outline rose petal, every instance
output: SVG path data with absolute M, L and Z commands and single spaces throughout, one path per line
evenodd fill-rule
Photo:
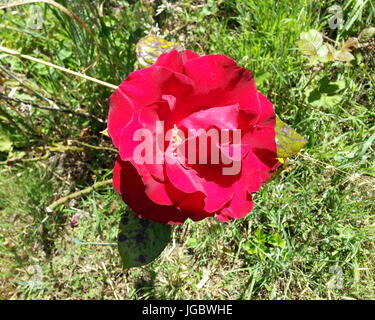
M 258 191 L 260 187 L 262 182 L 259 176 L 259 172 L 260 168 L 259 161 L 255 155 L 250 152 L 243 160 L 243 169 L 242 174 L 240 178 L 235 184 L 235 189 L 233 195 L 231 199 L 218 213 L 216 217 L 223 222 L 227 221 L 231 219 L 237 219 L 241 218 L 247 214 L 252 210 L 254 204 L 253 203 L 251 193 Z
M 178 74 L 166 68 L 159 66 L 151 66 L 151 67 L 136 71 L 131 73 L 128 78 L 124 80 L 111 96 L 110 101 L 110 107 L 108 117 L 108 131 L 116 147 L 118 146 L 122 128 L 132 119 L 132 113 L 143 107 L 145 107 L 162 100 L 162 95 L 174 95 L 176 99 L 180 99 L 186 95 L 193 91 L 193 84 L 192 80 L 182 74 Z
M 238 178 L 235 176 L 223 176 L 220 166 L 216 171 L 209 165 L 203 165 L 187 166 L 185 157 L 184 157 L 178 153 L 177 155 L 173 154 L 172 146 L 169 146 L 166 152 L 166 173 L 173 186 L 186 193 L 201 192 L 206 196 L 204 210 L 211 213 L 220 209 L 231 198 L 235 188 L 235 184 L 233 182 Z
M 214 126 L 218 129 L 223 129 L 234 130 L 238 128 L 239 104 L 232 105 L 212 108 L 195 112 L 183 119 L 178 123 L 178 126 L 182 126 L 188 129 L 202 129 L 207 130 Z
M 161 66 L 171 70 L 172 71 L 181 73 L 183 72 L 184 64 L 188 61 L 200 57 L 199 55 L 189 50 L 182 51 L 180 52 L 176 50 L 173 50 L 166 53 L 160 55 L 154 65 Z
M 113 172 L 113 183 L 115 188 L 122 197 L 123 199 L 139 217 L 149 219 L 160 223 L 169 224 L 178 224 L 184 222 L 187 218 L 192 217 L 199 220 L 211 215 L 203 210 L 198 205 L 204 195 L 193 194 L 180 203 L 180 209 L 176 206 L 158 205 L 149 198 L 144 191 L 144 186 L 136 170 L 129 161 L 122 161 L 118 156 Z M 188 205 L 187 203 L 188 199 L 196 201 L 195 206 Z
M 260 105 L 254 78 L 250 71 L 237 65 L 235 61 L 223 55 L 207 55 L 197 59 L 189 60 L 184 67 L 184 73 L 195 82 L 195 92 L 196 98 L 203 106 L 214 107 L 220 105 L 230 105 L 238 103 L 241 109 L 253 114 L 256 119 L 259 113 Z M 197 103 L 195 101 L 193 105 Z

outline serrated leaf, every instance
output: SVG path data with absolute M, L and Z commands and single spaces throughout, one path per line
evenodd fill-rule
M 339 52 L 335 50 L 335 48 L 331 45 L 327 43 L 322 45 L 319 49 L 317 53 L 318 60 L 323 63 L 327 62 L 331 62 L 337 60 L 337 54 L 344 51 L 346 52 L 350 52 L 350 48 L 356 45 L 354 44 L 356 43 L 345 43 L 347 42 L 343 43 L 343 46 Z
M 298 47 L 302 54 L 311 57 L 317 56 L 317 50 L 312 43 L 306 40 L 298 40 L 297 43 Z
M 320 98 L 311 102 L 310 101 L 311 106 L 315 107 L 332 108 L 338 105 L 342 99 L 342 96 L 340 95 L 327 95 L 326 93 L 322 93 L 320 96 Z
M 362 42 L 367 42 L 372 39 L 375 35 L 375 27 L 370 27 L 362 30 L 358 38 L 359 42 L 364 43 Z
M 277 154 L 278 158 L 288 158 L 293 156 L 297 154 L 308 142 L 300 135 L 296 131 L 286 124 L 276 116 L 276 126 L 275 128 L 276 134 Z
M 341 101 L 342 97 L 340 93 L 346 86 L 345 81 L 341 80 L 336 81 L 332 83 L 327 76 L 320 79 L 317 85 L 313 90 L 309 88 L 305 90 L 307 98 L 307 102 L 311 105 L 315 107 L 319 107 L 330 108 L 336 106 Z
M 318 55 L 318 51 L 323 44 L 323 39 L 322 34 L 318 31 L 313 29 L 307 32 L 302 32 L 300 36 L 300 40 L 296 42 L 302 54 L 306 55 L 310 57 L 313 57 Z
M 349 51 L 354 48 L 358 48 L 359 46 L 359 42 L 357 38 L 349 38 L 349 39 L 342 43 L 341 50 L 344 51 Z
M 337 51 L 335 55 L 335 60 L 343 62 L 349 62 L 354 59 L 354 57 L 349 51 L 343 50 L 339 50 L 341 51 Z
M 330 52 L 327 46 L 326 45 L 322 45 L 317 51 L 317 56 L 318 54 L 319 61 L 324 62 L 328 62 L 329 60 L 328 56 Z
M 174 49 L 178 50 L 182 50 L 182 46 L 180 44 L 166 40 L 153 34 L 149 34 L 139 40 L 136 46 L 137 59 L 138 65 L 142 68 L 148 67 L 154 63 L 161 54 L 170 51 Z
M 328 51 L 327 58 L 329 62 L 330 62 L 334 61 L 336 52 L 335 48 L 331 45 L 332 44 L 327 43 L 325 45 L 328 49 Z
M 307 32 L 302 32 L 300 35 L 300 39 L 302 40 L 306 40 L 310 42 L 318 49 L 323 43 L 323 38 L 322 34 L 318 31 L 314 29 L 312 29 Z
M 130 210 L 128 210 L 123 216 L 120 222 L 120 232 L 118 236 L 118 247 L 123 263 L 123 268 L 139 267 L 149 263 L 159 256 L 169 242 L 171 231 L 171 226 L 157 223 L 147 219 L 139 219 L 136 214 Z

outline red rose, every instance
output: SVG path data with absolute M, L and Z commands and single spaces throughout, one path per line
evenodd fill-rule
M 238 66 L 235 61 L 223 55 L 213 55 L 201 56 L 188 50 L 181 52 L 174 50 L 160 56 L 155 64 L 148 68 L 133 72 L 128 77 L 111 96 L 108 120 L 108 130 L 114 144 L 120 150 L 113 172 L 113 184 L 123 199 L 139 217 L 150 219 L 160 223 L 181 223 L 187 219 L 200 220 L 214 215 L 221 221 L 241 218 L 251 211 L 253 207 L 252 196 L 270 176 L 272 171 L 278 166 L 275 138 L 275 113 L 272 105 L 257 89 L 251 72 Z M 209 145 L 204 151 L 198 147 L 202 141 Z

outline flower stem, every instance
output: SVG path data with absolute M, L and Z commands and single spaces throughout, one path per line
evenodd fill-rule
M 46 211 L 50 213 L 53 212 L 56 207 L 72 199 L 83 196 L 83 195 L 88 194 L 97 189 L 104 186 L 112 184 L 112 179 L 108 179 L 103 181 L 97 182 L 93 185 L 89 187 L 79 191 L 70 194 L 57 200 L 50 205 L 46 208 Z

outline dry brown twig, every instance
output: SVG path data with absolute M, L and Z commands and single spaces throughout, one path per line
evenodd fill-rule
M 56 207 L 63 204 L 72 199 L 77 198 L 90 193 L 93 191 L 105 186 L 112 184 L 112 179 L 107 179 L 109 180 L 100 181 L 89 187 L 76 192 L 70 194 L 55 201 L 45 209 L 48 213 L 52 213 Z
M 58 108 L 55 104 L 54 106 L 56 107 L 52 107 L 40 105 L 37 104 L 29 101 L 25 101 L 20 99 L 7 96 L 3 95 L 0 94 L 0 99 L 1 99 L 18 103 L 40 109 L 45 110 L 53 111 L 71 114 L 81 116 L 88 117 L 94 119 L 99 122 L 104 123 L 104 120 L 101 119 L 95 116 L 85 112 L 72 110 L 59 107 Z

